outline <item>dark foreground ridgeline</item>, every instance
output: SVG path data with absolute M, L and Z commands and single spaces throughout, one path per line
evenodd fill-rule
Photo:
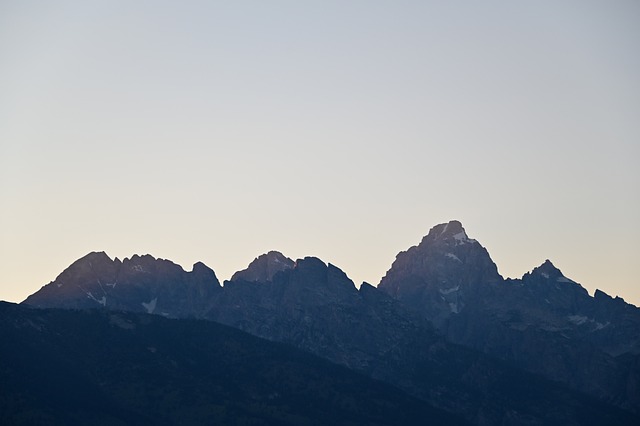
M 0 424 L 7 425 L 313 425 L 465 425 L 463 420 L 433 407 L 395 388 L 286 345 L 264 340 L 226 326 L 203 320 L 172 320 L 153 315 L 102 311 L 41 310 L 0 302 Z

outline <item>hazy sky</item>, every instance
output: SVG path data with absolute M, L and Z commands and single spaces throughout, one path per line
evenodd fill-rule
M 188 270 L 199 259 L 214 269 L 221 281 L 262 253 L 274 248 L 293 258 L 314 255 L 343 269 L 356 282 L 378 283 L 398 252 L 418 243 L 434 224 L 461 219 L 469 235 L 487 248 L 503 276 L 518 277 L 548 259 L 591 292 L 598 288 L 640 306 L 640 3 L 636 1 L 246 1 L 0 1 L 0 300 L 20 301 L 56 277 L 71 262 L 91 251 L 105 251 L 113 258 L 147 253 L 175 261 Z

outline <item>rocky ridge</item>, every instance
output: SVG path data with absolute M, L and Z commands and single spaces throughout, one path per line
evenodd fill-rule
M 79 309 L 106 308 L 112 310 L 153 313 L 168 317 L 202 317 L 208 308 L 211 301 L 222 288 L 213 270 L 200 262 L 193 265 L 192 271 L 187 272 L 169 260 L 157 259 L 149 255 L 135 255 L 122 261 L 117 258 L 112 260 L 105 252 L 92 252 L 73 263 L 54 280 L 26 299 L 23 303 L 29 305 L 42 308 L 49 307 Z
M 640 364 L 638 356 L 638 308 L 597 291 L 594 298 L 548 261 L 519 280 L 503 279 L 485 248 L 468 236 L 459 221 L 435 226 L 420 244 L 400 254 L 377 288 L 364 283 L 358 290 L 342 270 L 313 257 L 293 261 L 276 251 L 258 257 L 244 270 L 237 273 L 221 287 L 212 270 L 198 263 L 190 273 L 170 262 L 146 256 L 111 261 L 105 254 L 93 253 L 74 263 L 55 280 L 23 303 L 41 307 L 88 308 L 150 312 L 167 316 L 204 318 L 225 324 L 264 338 L 289 344 L 397 386 L 447 411 L 463 413 L 466 419 L 477 424 L 524 424 L 575 423 L 575 417 L 559 408 L 556 413 L 543 409 L 552 393 L 557 401 L 566 401 L 554 387 L 547 381 L 538 382 L 541 405 L 521 400 L 515 410 L 511 394 L 517 381 L 529 383 L 539 380 L 509 366 L 509 363 L 630 411 L 639 412 Z M 104 283 L 118 283 L 104 290 Z M 494 362 L 492 356 L 510 363 Z

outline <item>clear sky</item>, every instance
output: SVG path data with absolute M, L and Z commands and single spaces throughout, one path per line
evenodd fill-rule
M 378 283 L 398 252 L 418 243 L 434 224 L 460 219 L 469 235 L 486 246 L 504 277 L 519 277 L 548 259 L 591 292 L 598 288 L 640 306 L 640 2 L 636 1 L 235 1 L 0 1 L 0 300 L 20 301 L 56 277 L 71 262 L 91 251 L 105 251 L 113 258 L 147 253 L 172 260 L 190 271 L 192 263 L 203 260 L 223 281 L 260 254 L 274 248 L 293 258 L 314 255 L 343 269 L 356 282 Z

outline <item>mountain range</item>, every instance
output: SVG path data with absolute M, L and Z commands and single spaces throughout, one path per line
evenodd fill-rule
M 73 263 L 53 281 L 23 301 L 22 316 L 43 315 L 28 307 L 68 310 L 84 322 L 84 311 L 101 311 L 104 319 L 112 312 L 130 312 L 140 318 L 166 317 L 161 324 L 216 322 L 263 339 L 264 344 L 284 344 L 293 351 L 300 350 L 380 383 L 386 383 L 402 395 L 422 402 L 431 412 L 479 425 L 592 424 L 640 424 L 640 309 L 598 290 L 593 296 L 548 261 L 518 279 L 503 279 L 484 246 L 469 237 L 458 220 L 434 226 L 418 245 L 400 253 L 376 288 L 364 282 L 358 289 L 341 269 L 311 256 L 293 261 L 275 250 L 260 256 L 221 286 L 213 270 L 198 262 L 189 273 L 173 262 L 145 255 L 122 260 L 109 258 L 105 253 L 91 253 Z M 386 417 L 382 424 L 401 424 Z

